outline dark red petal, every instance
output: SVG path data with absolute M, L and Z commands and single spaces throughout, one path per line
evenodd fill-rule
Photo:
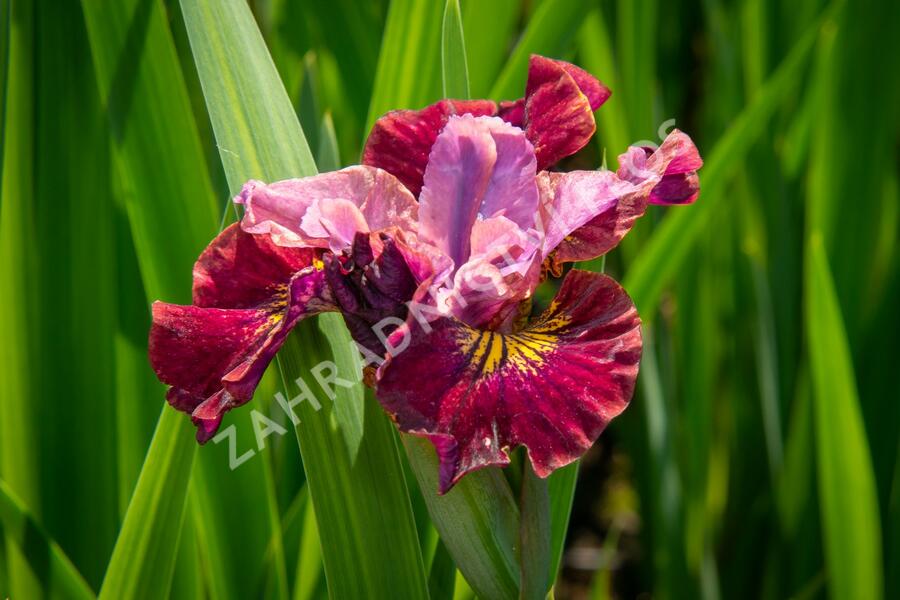
M 237 222 L 228 227 L 211 242 L 199 257 L 193 269 L 193 304 L 200 307 L 239 308 L 254 307 L 268 300 L 279 287 L 283 288 L 297 272 L 313 264 L 317 250 L 310 248 L 294 248 L 275 245 L 269 235 L 258 235 L 245 233 Z
M 543 84 L 555 81 L 559 76 L 559 70 L 561 69 L 571 76 L 580 90 L 588 98 L 592 112 L 596 110 L 612 95 L 610 89 L 588 72 L 575 65 L 564 61 L 552 59 L 538 55 L 531 55 L 529 65 L 529 75 L 526 87 L 526 100 Z
M 324 272 L 313 266 L 291 276 L 287 281 L 268 283 L 269 296 L 253 307 L 233 308 L 181 306 L 157 302 L 153 305 L 153 321 L 149 338 L 149 355 L 151 363 L 160 380 L 172 386 L 166 397 L 175 408 L 191 413 L 198 428 L 198 439 L 201 443 L 213 436 L 224 412 L 249 401 L 265 370 L 293 326 L 302 318 L 327 310 L 333 310 L 333 303 L 325 282 Z M 225 291 L 221 297 L 245 299 L 245 295 L 229 296 L 240 286 L 214 288 Z M 210 295 L 213 302 L 220 296 Z M 216 272 L 224 277 L 226 270 Z M 243 268 L 237 267 L 235 272 L 241 273 Z
M 497 114 L 497 104 L 488 100 L 442 100 L 419 110 L 399 110 L 390 112 L 378 119 L 368 137 L 363 152 L 362 163 L 383 169 L 398 178 L 417 197 L 421 189 L 425 169 L 432 146 L 451 115 L 470 114 L 477 116 L 488 116 Z
M 597 129 L 592 110 L 609 96 L 609 90 L 586 72 L 570 64 L 532 54 L 530 62 L 523 123 L 528 138 L 534 146 L 539 169 L 545 169 L 565 157 L 573 154 L 585 146 Z
M 641 351 L 640 321 L 631 299 L 615 281 L 604 275 L 575 270 L 569 273 L 549 310 L 521 332 L 507 334 L 473 329 L 452 318 L 435 321 L 429 334 L 413 326 L 409 346 L 382 366 L 377 390 L 379 399 L 403 431 L 429 438 L 436 446 L 440 460 L 440 492 L 445 492 L 468 471 L 488 466 L 509 464 L 508 449 L 524 444 L 537 474 L 542 477 L 579 458 L 593 443 L 608 423 L 627 406 L 634 388 Z M 396 331 L 391 342 L 400 341 Z

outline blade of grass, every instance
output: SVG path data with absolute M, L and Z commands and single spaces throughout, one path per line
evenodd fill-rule
M 29 1 L 12 3 L 7 23 L 8 33 L 7 81 L 3 131 L 2 182 L 0 213 L 0 306 L 5 316 L 0 323 L 0 381 L 4 394 L 0 404 L 0 472 L 10 486 L 31 506 L 40 506 L 36 444 L 37 438 L 32 426 L 34 408 L 29 399 L 37 396 L 35 381 L 28 369 L 36 354 L 36 333 L 31 308 L 39 301 L 39 290 L 29 274 L 35 272 L 38 266 L 37 239 L 34 228 L 36 206 L 34 201 L 33 174 L 34 141 L 32 128 L 34 120 L 34 8 Z M 40 596 L 40 586 L 10 532 L 6 532 L 5 539 L 10 595 L 24 598 Z
M 101 599 L 140 598 L 163 598 L 167 596 L 174 567 L 192 462 L 196 445 L 190 420 L 166 405 L 162 411 L 153 440 L 113 552 L 99 595 Z
M 616 33 L 618 44 L 617 59 L 621 72 L 628 75 L 622 81 L 622 97 L 629 110 L 627 115 L 630 119 L 630 132 L 640 139 L 654 139 L 655 129 L 657 125 L 654 115 L 656 60 L 656 46 L 647 40 L 656 36 L 657 10 L 657 0 L 620 0 L 617 4 L 617 22 Z
M 459 0 L 447 0 L 445 6 L 442 25 L 442 72 L 443 96 L 447 98 L 468 99 L 470 95 L 468 71 L 463 28 L 459 4 Z
M 550 506 L 551 529 L 549 571 L 551 585 L 556 580 L 561 562 L 573 504 L 579 471 L 579 462 L 576 462 L 553 472 L 548 479 Z
M 27 399 L 34 405 L 38 436 L 42 498 L 40 521 L 67 552 L 91 586 L 99 586 L 119 526 L 116 454 L 114 346 L 117 306 L 114 204 L 110 182 L 110 154 L 108 130 L 93 74 L 90 49 L 77 2 L 44 5 L 36 11 L 35 120 L 34 205 L 39 268 L 29 274 L 44 291 L 33 308 L 39 334 L 40 354 L 27 370 L 40 379 L 39 393 Z M 74 422 L 84 422 L 91 427 L 71 427 Z
M 137 240 L 144 234 L 149 248 L 138 247 L 139 260 L 143 251 L 152 253 L 150 269 L 164 267 L 169 244 L 180 247 L 178 258 L 187 257 L 186 264 L 169 265 L 166 273 L 144 279 L 150 298 L 181 299 L 188 290 L 185 276 L 203 244 L 211 238 L 220 217 L 189 102 L 170 31 L 154 3 L 121 3 L 109 11 L 90 0 L 83 4 L 92 27 L 98 73 L 114 73 L 111 83 L 101 76 L 101 89 L 110 85 L 110 113 L 114 124 L 128 123 L 116 140 L 120 143 L 120 163 L 134 200 L 130 207 Z M 286 573 L 269 461 L 255 461 L 234 474 L 226 471 L 228 447 L 211 445 L 202 452 L 196 465 L 198 482 L 192 489 L 197 498 L 191 515 L 206 522 L 196 524 L 198 533 L 217 542 L 200 544 L 201 552 L 207 555 L 203 563 L 215 597 L 239 597 L 258 593 L 257 583 L 273 574 L 276 596 L 287 597 Z M 144 75 L 130 80 L 118 64 L 113 72 L 110 63 L 118 56 L 128 57 L 142 48 L 153 60 L 153 66 L 139 72 Z M 160 223 L 152 232 L 142 232 L 146 220 L 172 219 L 180 211 L 190 211 L 195 227 L 168 227 Z M 167 171 L 164 163 L 148 159 L 146 153 L 159 153 L 156 142 L 178 166 Z M 250 425 L 239 428 L 239 444 L 253 438 Z M 228 551 L 230 547 L 242 547 L 257 563 Z M 236 513 L 242 515 L 246 528 L 229 527 Z M 274 534 L 275 551 L 268 560 L 265 549 Z M 164 277 L 166 289 L 155 289 L 152 280 Z M 156 123 L 175 121 L 172 129 L 156 127 Z M 174 206 L 159 205 L 161 196 Z M 224 496 L 231 500 L 225 505 L 217 500 Z
M 520 502 L 521 512 L 520 535 L 521 577 L 520 594 L 521 600 L 545 600 L 553 580 L 548 565 L 552 563 L 551 550 L 551 504 L 548 481 L 540 478 L 535 474 L 529 461 L 525 459 Z
M 807 245 L 805 302 L 806 308 L 806 327 L 815 400 L 814 405 L 817 460 L 825 553 L 829 576 L 828 584 L 833 597 L 878 599 L 883 596 L 882 545 L 878 503 L 870 453 L 861 415 L 850 353 L 836 295 L 821 236 L 813 231 Z
M 438 540 L 434 555 L 432 559 L 429 571 L 429 590 L 430 600 L 452 600 L 454 595 L 456 574 L 456 567 L 452 557 L 443 542 Z
M 25 505 L 15 494 L 4 481 L 0 479 L 0 520 L 6 533 L 16 544 L 30 567 L 52 596 L 75 600 L 96 598 L 94 594 L 81 575 L 56 542 L 50 538 Z
M 366 594 L 416 598 L 426 594 L 424 570 L 390 423 L 377 406 L 364 402 L 360 385 L 339 389 L 334 402 L 318 412 L 307 402 L 296 408 L 302 417 L 297 432 L 318 523 L 330 595 L 335 598 L 354 597 Z M 314 174 L 316 169 L 301 128 L 247 5 L 242 0 L 233 0 L 212 6 L 192 0 L 183 0 L 182 9 L 229 186 L 234 192 L 248 178 L 259 178 L 267 181 Z M 325 314 L 318 322 L 331 350 L 319 337 L 302 342 L 299 335 L 316 335 L 312 321 L 301 325 L 280 353 L 285 372 L 295 379 L 323 358 L 334 361 L 344 377 L 358 369 L 358 357 L 340 317 Z M 384 539 L 393 541 L 386 548 Z

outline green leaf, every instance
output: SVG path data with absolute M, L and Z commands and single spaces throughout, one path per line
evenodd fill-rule
M 180 413 L 164 406 L 143 468 L 117 540 L 99 595 L 100 599 L 141 598 L 167 598 L 181 528 L 190 473 L 196 446 L 192 423 Z
M 434 449 L 427 440 L 403 434 L 403 443 L 435 526 L 462 574 L 480 597 L 495 599 L 518 599 L 520 572 L 517 549 L 519 541 L 519 509 L 508 483 L 499 468 L 490 468 L 470 473 L 463 478 L 445 495 L 438 497 L 438 466 Z
M 320 536 L 330 595 L 335 598 L 353 598 L 364 595 L 418 598 L 426 594 L 425 575 L 391 424 L 378 406 L 364 401 L 361 384 L 336 389 L 334 401 L 324 399 L 317 411 L 310 400 L 294 408 L 301 418 L 297 431 Z M 183 0 L 182 7 L 194 55 L 227 178 L 233 192 L 249 177 L 268 181 L 315 174 L 316 168 L 300 126 L 247 5 L 241 0 L 231 0 L 211 5 L 193 0 Z M 359 372 L 358 354 L 339 315 L 323 315 L 318 321 L 326 340 L 319 335 L 313 321 L 302 323 L 280 353 L 283 372 L 293 381 L 324 360 L 330 360 L 344 380 Z
M 434 0 L 391 0 L 383 36 L 376 75 L 365 130 L 366 136 L 376 119 L 390 110 L 404 108 L 419 108 L 440 98 L 441 89 L 440 68 L 440 37 L 442 9 L 441 3 Z
M 727 199 L 726 187 L 731 177 L 742 165 L 741 161 L 755 141 L 768 129 L 768 120 L 779 105 L 797 86 L 821 27 L 821 19 L 817 21 L 795 45 L 779 67 L 761 88 L 757 90 L 752 102 L 740 113 L 710 153 L 706 155 L 705 165 L 700 171 L 701 195 L 695 206 L 673 208 L 629 268 L 623 284 L 645 320 L 653 318 L 663 289 L 681 269 L 701 233 L 706 231 L 712 216 Z
M 75 567 L 56 542 L 50 538 L 25 505 L 14 493 L 4 481 L 0 479 L 0 522 L 9 539 L 13 540 L 33 573 L 46 586 L 49 596 L 75 600 L 96 598 L 94 594 Z
M 551 550 L 551 502 L 549 492 L 549 482 L 538 477 L 534 472 L 528 459 L 523 461 L 524 469 L 520 502 L 521 512 L 520 537 L 521 573 L 521 584 L 520 599 L 525 600 L 544 600 L 553 582 L 548 565 L 552 563 Z
M 882 545 L 878 503 L 870 453 L 861 414 L 850 352 L 838 303 L 821 236 L 813 232 L 807 245 L 805 301 L 807 337 L 815 400 L 814 405 L 818 473 L 824 543 L 831 595 L 836 598 L 856 598 L 877 600 L 883 596 Z
M 192 49 L 220 155 L 231 193 L 238 193 L 243 182 L 254 178 L 269 182 L 316 173 L 316 166 L 299 122 L 248 6 L 242 0 L 227 0 L 220 2 L 201 2 L 197 0 L 182 0 L 181 5 Z
M 550 514 L 551 532 L 549 558 L 549 574 L 551 584 L 556 580 L 561 562 L 573 504 L 578 476 L 580 463 L 577 461 L 553 472 L 548 479 L 550 503 Z
M 463 27 L 458 0 L 446 0 L 442 26 L 442 71 L 443 93 L 444 98 L 468 99 L 470 94 L 467 63 Z
M 425 573 L 408 495 L 396 446 L 394 427 L 373 397 L 366 398 L 359 384 L 322 389 L 315 380 L 316 367 L 330 362 L 338 377 L 348 382 L 358 378 L 359 361 L 355 348 L 339 314 L 327 314 L 319 317 L 319 323 L 310 320 L 300 324 L 280 352 L 282 369 L 287 381 L 303 381 L 310 395 L 301 394 L 290 400 L 300 421 L 296 428 L 316 517 L 330 596 L 336 598 L 380 597 L 403 598 L 421 598 L 427 595 Z M 286 381 L 285 390 L 299 389 Z
M 454 595 L 456 574 L 456 567 L 452 557 L 443 542 L 438 540 L 432 560 L 429 572 L 429 592 L 430 600 L 452 600 Z
M 588 5 L 587 0 L 544 0 L 536 8 L 504 68 L 494 84 L 489 97 L 495 100 L 515 99 L 524 95 L 529 57 L 534 53 L 550 56 L 559 56 L 564 52 L 573 36 L 584 20 Z
M 29 399 L 37 395 L 36 382 L 29 369 L 34 356 L 38 355 L 35 320 L 30 309 L 39 299 L 39 288 L 31 277 L 38 265 L 37 237 L 33 226 L 38 208 L 34 196 L 34 82 L 34 7 L 29 3 L 14 3 L 8 15 L 8 46 L 3 151 L 2 184 L 0 210 L 0 305 L 6 318 L 0 319 L 0 383 L 4 392 L 0 405 L 0 472 L 9 484 L 32 506 L 40 506 L 38 459 L 32 404 Z M 27 560 L 7 532 L 6 540 L 10 593 L 23 598 L 40 595 L 39 583 L 29 569 Z

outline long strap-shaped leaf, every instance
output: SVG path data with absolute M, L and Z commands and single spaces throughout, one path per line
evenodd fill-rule
M 183 518 L 185 501 L 196 443 L 193 438 L 193 426 L 183 415 L 165 405 L 158 423 L 156 432 L 113 552 L 99 595 L 101 599 L 140 598 L 166 598 L 175 563 L 174 559 Z
M 115 154 L 136 251 L 147 299 L 188 300 L 190 291 L 185 276 L 199 252 L 216 230 L 220 217 L 186 87 L 161 2 L 126 0 L 108 6 L 95 0 L 83 0 L 82 5 L 89 34 L 97 81 L 112 127 Z M 222 477 L 216 470 L 227 470 L 226 448 L 208 448 L 195 464 L 201 485 L 195 486 L 194 516 L 198 521 L 196 529 L 210 593 L 214 598 L 233 597 L 254 592 L 257 578 L 257 570 L 269 567 L 222 549 L 225 545 L 238 546 L 261 562 L 271 531 L 280 541 L 267 461 L 255 461 L 230 477 Z M 169 444 L 177 431 L 183 434 L 177 445 L 184 445 L 184 455 L 153 447 L 149 454 L 172 464 L 145 462 L 141 486 L 132 497 L 114 557 L 108 568 L 102 594 L 119 598 L 134 581 L 156 580 L 156 585 L 137 587 L 144 596 L 165 597 L 168 593 L 167 577 L 176 561 L 181 513 L 187 488 L 184 484 L 192 468 L 195 445 L 189 430 L 168 415 L 159 423 L 155 444 Z M 142 461 L 146 450 L 131 433 L 139 424 L 121 429 L 120 452 L 132 461 Z M 131 405 L 152 400 L 132 395 L 121 397 L 118 414 L 123 424 L 147 414 Z M 282 598 L 287 594 L 280 542 L 275 544 L 275 582 Z M 229 498 L 228 510 L 248 515 L 245 529 L 228 527 L 229 514 L 218 499 Z M 146 495 L 165 497 L 173 509 L 159 518 L 156 503 Z M 132 368 L 147 370 L 146 357 Z M 124 542 L 139 535 L 141 545 Z
M 813 232 L 807 245 L 805 301 L 806 327 L 814 392 L 816 444 L 823 534 L 831 597 L 878 600 L 883 594 L 881 529 L 874 473 L 857 393 L 851 357 L 836 293 L 829 268 L 821 234 Z
M 302 402 L 294 409 L 302 420 L 297 426 L 310 492 L 316 512 L 330 594 L 334 598 L 376 597 L 419 598 L 427 595 L 425 577 L 408 498 L 390 423 L 377 406 L 364 406 L 361 385 L 350 389 L 337 387 L 334 402 L 322 397 L 318 412 L 311 402 Z M 181 0 L 186 25 L 223 163 L 232 192 L 250 177 L 270 181 L 313 174 L 317 171 L 301 128 L 248 7 L 243 0 L 209 3 L 196 0 Z M 314 337 L 306 344 L 295 335 L 289 339 L 282 353 L 284 370 L 290 380 L 308 375 L 307 369 L 323 359 L 334 361 L 343 379 L 359 368 L 349 335 L 339 317 L 332 315 L 320 318 L 320 326 L 332 348 Z M 313 322 L 301 324 L 300 335 L 316 336 Z
M 46 589 L 51 593 L 74 600 L 91 599 L 95 596 L 78 571 L 56 542 L 49 537 L 24 504 L 14 493 L 4 481 L 0 479 L 0 521 L 8 538 L 14 540 L 33 573 L 46 585 Z

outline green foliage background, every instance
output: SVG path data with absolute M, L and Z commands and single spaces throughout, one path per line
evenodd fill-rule
M 515 552 L 518 512 L 504 504 L 509 487 L 498 473 L 482 473 L 445 504 L 436 504 L 428 484 L 427 449 L 397 437 L 371 399 L 352 389 L 321 413 L 304 413 L 296 435 L 272 436 L 258 456 L 230 472 L 225 444 L 196 447 L 189 419 L 168 408 L 145 356 L 150 300 L 187 302 L 192 261 L 222 224 L 235 219 L 228 201 L 244 179 L 298 176 L 355 163 L 370 123 L 388 109 L 421 106 L 442 96 L 442 87 L 500 100 L 521 96 L 530 52 L 563 58 L 589 69 L 614 90 L 598 113 L 597 144 L 572 159 L 570 167 L 595 168 L 638 140 L 656 142 L 668 119 L 693 136 L 705 159 L 700 200 L 693 207 L 653 208 L 602 267 L 622 281 L 643 315 L 647 341 L 635 401 L 582 462 L 555 597 L 764 598 L 900 598 L 900 351 L 900 186 L 898 182 L 900 91 L 900 3 L 874 0 L 701 0 L 464 0 L 460 3 L 468 81 L 456 55 L 442 57 L 442 33 L 462 48 L 439 0 L 255 0 L 41 0 L 0 0 L 0 534 L 0 598 L 233 598 L 474 597 L 453 559 L 482 594 L 513 598 L 520 575 Z M 338 349 L 347 334 L 336 319 L 305 323 L 266 378 L 252 406 L 278 419 L 275 391 L 320 357 L 349 361 Z M 574 468 L 550 479 L 554 555 L 566 529 Z M 226 420 L 237 425 L 239 451 L 256 448 L 248 409 Z M 467 541 L 492 538 L 485 555 Z M 448 532 L 464 520 L 472 530 Z

